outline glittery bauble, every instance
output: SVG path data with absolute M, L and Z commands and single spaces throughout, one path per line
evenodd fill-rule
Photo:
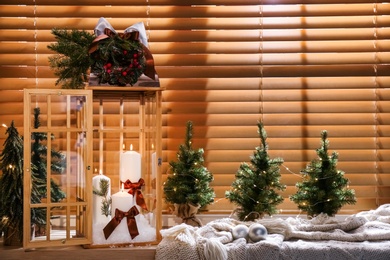
M 253 223 L 249 228 L 249 232 L 248 234 L 251 241 L 256 242 L 260 241 L 261 240 L 265 239 L 268 233 L 266 228 L 261 224 L 257 223 Z
M 235 226 L 232 231 L 233 239 L 235 240 L 241 238 L 245 238 L 247 237 L 249 228 L 246 225 L 240 224 L 236 226 Z

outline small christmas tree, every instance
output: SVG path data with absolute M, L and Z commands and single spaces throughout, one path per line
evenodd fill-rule
M 11 237 L 16 236 L 20 243 L 22 243 L 23 231 L 23 141 L 14 125 L 12 120 L 11 126 L 7 128 L 6 134 L 9 134 L 4 144 L 4 149 L 1 154 L 0 167 L 2 174 L 0 181 L 0 204 L 1 230 L 5 230 L 5 241 L 12 241 Z
M 268 144 L 266 143 L 267 135 L 263 123 L 258 122 L 258 131 L 261 141 L 261 146 L 257 147 L 251 159 L 251 164 L 245 163 L 245 162 L 241 164 L 235 176 L 235 180 L 232 184 L 232 189 L 225 194 L 226 198 L 237 205 L 236 213 L 239 219 L 251 221 L 258 218 L 262 218 L 266 214 L 271 215 L 277 212 L 276 205 L 280 204 L 284 200 L 282 196 L 277 193 L 276 190 L 284 190 L 285 186 L 280 183 L 280 165 L 284 162 L 282 158 L 277 157 L 271 160 L 268 154 Z
M 328 152 L 329 141 L 327 139 L 328 135 L 326 130 L 321 132 L 321 147 L 316 150 L 318 158 L 311 161 L 306 168 L 301 171 L 304 179 L 296 184 L 297 192 L 289 198 L 295 203 L 298 204 L 298 208 L 308 213 L 308 216 L 316 216 L 322 213 L 332 216 L 336 214 L 343 205 L 348 204 L 355 204 L 356 202 L 354 190 L 348 189 L 348 180 L 344 176 L 344 172 L 337 169 L 338 154 L 334 151 L 329 157 Z
M 49 49 L 57 53 L 49 58 L 50 65 L 55 71 L 55 75 L 59 77 L 55 84 L 57 85 L 63 82 L 63 88 L 78 89 L 84 88 L 85 82 L 87 81 L 89 74 L 88 72 L 93 62 L 89 55 L 89 47 L 95 38 L 94 34 L 88 32 L 83 30 L 66 30 L 53 28 L 51 33 L 56 37 L 57 43 L 53 43 L 47 46 Z
M 203 154 L 204 153 L 203 149 L 194 150 L 192 146 L 193 129 L 193 125 L 191 121 L 188 121 L 186 127 L 185 143 L 179 146 L 179 151 L 177 154 L 177 161 L 172 161 L 169 163 L 172 174 L 168 176 L 164 186 L 165 199 L 167 203 L 176 204 L 184 204 L 182 205 L 191 204 L 197 211 L 199 207 L 203 207 L 213 202 L 215 197 L 214 190 L 209 185 L 213 178 L 213 176 L 203 164 L 204 163 Z M 187 216 L 182 216 L 183 220 L 189 215 L 187 214 L 183 214 Z
M 23 235 L 23 226 L 24 222 L 23 213 L 23 141 L 17 130 L 14 126 L 14 122 L 12 120 L 10 127 L 8 127 L 6 133 L 8 136 L 4 144 L 4 149 L 1 154 L 0 165 L 0 169 L 2 172 L 0 179 L 0 230 L 5 232 L 4 245 L 22 245 Z M 44 224 L 46 220 L 46 212 L 41 209 L 35 208 L 31 210 L 31 224 Z M 37 181 L 31 185 L 31 203 L 40 203 L 40 198 L 37 190 L 41 182 Z M 32 179 L 36 178 L 33 174 Z M 32 164 L 31 166 L 32 170 L 34 167 Z
M 35 177 L 40 180 L 40 182 L 46 184 L 47 174 L 47 147 L 45 143 L 47 139 L 47 134 L 43 132 L 33 132 L 31 138 L 33 140 L 31 154 L 32 152 L 31 162 L 36 168 L 34 171 Z M 53 149 L 50 151 L 51 155 L 51 172 L 61 174 L 64 170 L 66 166 L 65 163 L 65 156 L 60 152 Z M 51 202 L 58 202 L 62 200 L 66 197 L 65 193 L 61 190 L 60 186 L 51 178 L 50 182 Z M 37 129 L 40 127 L 40 122 L 39 118 L 40 112 L 40 108 L 34 108 L 34 128 Z M 47 189 L 46 185 L 42 185 L 39 189 L 42 198 L 47 196 Z M 54 139 L 53 134 L 50 138 Z

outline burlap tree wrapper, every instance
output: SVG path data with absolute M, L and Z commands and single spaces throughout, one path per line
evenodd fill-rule
M 174 214 L 183 220 L 183 223 L 196 227 L 201 227 L 202 225 L 201 221 L 196 217 L 196 213 L 197 213 L 200 206 L 199 204 L 195 205 L 191 203 L 186 203 L 184 204 L 174 204 L 175 208 Z

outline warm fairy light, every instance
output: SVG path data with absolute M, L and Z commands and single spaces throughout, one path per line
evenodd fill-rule
M 2 126 L 6 128 L 7 128 L 7 125 L 3 123 Z
M 10 164 L 8 167 L 10 168 L 8 169 L 12 169 L 13 167 L 14 166 Z

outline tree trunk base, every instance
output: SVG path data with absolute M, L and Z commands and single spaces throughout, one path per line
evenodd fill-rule
M 19 239 L 18 232 L 14 230 L 8 229 L 4 232 L 3 245 L 6 246 L 16 246 L 21 247 L 23 246 L 23 242 Z
M 199 207 L 200 209 L 200 205 L 196 205 L 189 203 L 185 203 L 187 204 L 174 204 L 175 208 L 175 215 L 183 220 L 183 223 L 196 227 L 201 227 L 202 225 L 201 221 L 196 217 L 196 212 L 197 214 Z

